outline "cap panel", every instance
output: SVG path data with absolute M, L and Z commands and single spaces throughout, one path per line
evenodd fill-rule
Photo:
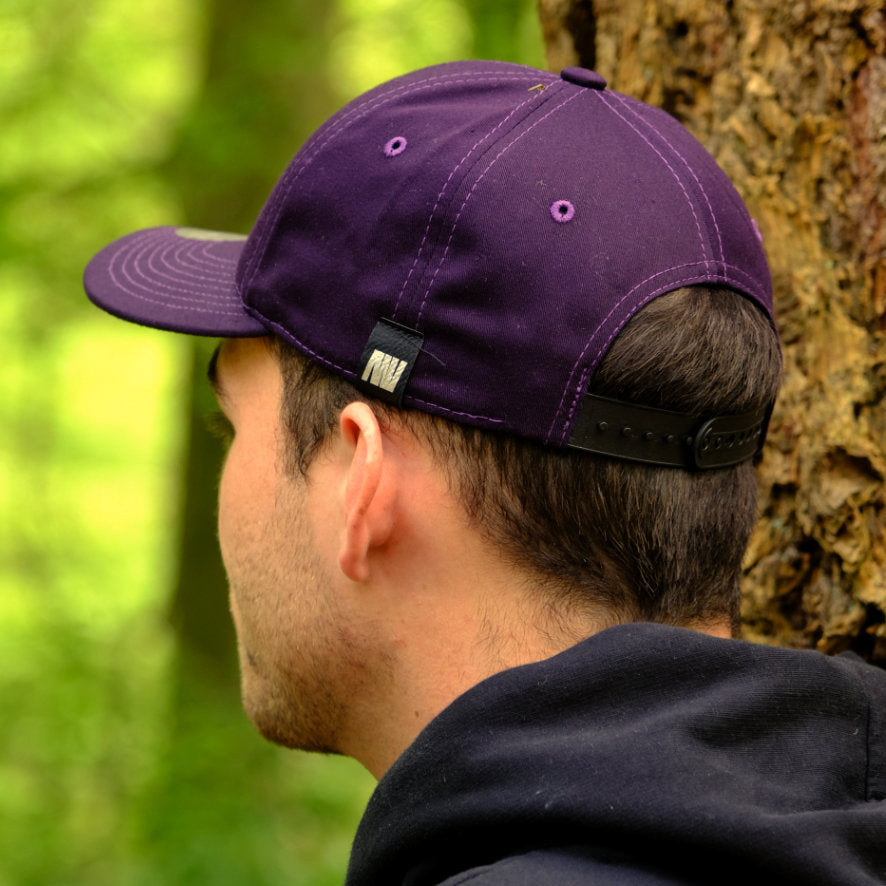
M 447 177 L 444 187 L 435 199 L 419 252 L 398 296 L 396 311 L 412 318 L 418 327 L 433 288 L 442 272 L 445 281 L 449 269 L 444 269 L 455 235 L 471 197 L 486 173 L 506 149 L 500 143 L 512 141 L 511 133 L 518 132 L 516 139 L 530 126 L 544 104 L 543 83 L 527 88 L 527 83 L 536 79 L 523 76 L 518 83 L 498 89 L 486 115 L 474 117 L 476 84 L 453 104 L 451 120 L 440 120 L 443 129 L 455 132 L 457 127 L 463 131 L 464 145 L 470 147 L 452 168 Z M 482 83 L 485 91 L 490 89 L 488 79 Z M 415 274 L 419 268 L 423 269 L 423 276 Z M 507 268 L 501 268 L 500 272 L 507 276 Z
M 673 158 L 674 171 L 682 177 L 691 193 L 695 194 L 701 217 L 708 221 L 710 241 L 717 249 L 719 259 L 723 262 L 722 274 L 726 283 L 756 301 L 771 320 L 773 307 L 771 276 L 762 247 L 762 238 L 735 187 L 710 154 L 682 125 L 664 111 L 611 91 L 606 97 L 629 119 L 635 120 L 639 134 L 662 143 Z
M 539 83 L 539 71 L 514 65 L 479 64 L 443 66 L 443 75 L 415 74 L 376 89 L 354 102 L 325 124 L 294 159 L 255 228 L 239 271 L 244 300 L 272 327 L 319 361 L 353 379 L 366 342 L 380 317 L 415 325 L 419 302 L 412 299 L 427 286 L 428 270 L 445 250 L 444 232 L 457 182 L 474 154 L 482 150 L 485 136 L 537 95 L 528 88 Z M 392 155 L 390 143 L 401 138 L 406 146 Z M 541 74 L 551 83 L 556 77 Z

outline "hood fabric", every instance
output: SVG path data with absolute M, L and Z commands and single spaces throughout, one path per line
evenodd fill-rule
M 836 657 L 713 638 L 692 631 L 651 624 L 630 624 L 607 630 L 550 659 L 497 674 L 468 691 L 433 720 L 380 781 L 357 831 L 346 886 L 462 884 L 481 886 L 712 884 L 832 886 L 886 884 L 886 674 L 850 653 Z

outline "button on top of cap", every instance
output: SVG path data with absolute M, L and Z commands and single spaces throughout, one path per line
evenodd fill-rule
M 607 82 L 601 75 L 594 71 L 585 68 L 577 67 L 568 67 L 561 71 L 561 78 L 569 82 L 577 85 L 599 90 L 605 89 Z

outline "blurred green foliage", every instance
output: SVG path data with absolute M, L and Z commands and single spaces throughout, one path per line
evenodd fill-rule
M 88 306 L 79 283 L 85 261 L 104 243 L 136 227 L 194 222 L 224 226 L 225 219 L 197 219 L 187 194 L 206 193 L 205 208 L 232 157 L 243 157 L 241 174 L 274 181 L 283 160 L 263 157 L 263 128 L 278 125 L 279 109 L 261 98 L 229 109 L 201 102 L 218 70 L 236 79 L 237 69 L 211 56 L 222 45 L 237 53 L 238 22 L 217 17 L 238 7 L 200 0 L 0 0 L 0 642 L 0 886 L 136 884 L 329 884 L 341 882 L 353 831 L 373 783 L 355 762 L 282 752 L 258 739 L 240 711 L 236 685 L 197 674 L 182 681 L 182 635 L 171 628 L 169 614 L 180 545 L 191 353 L 189 340 L 121 324 Z M 311 73 L 325 88 L 293 90 L 291 132 L 307 131 L 346 99 L 384 79 L 424 64 L 477 55 L 544 64 L 533 0 L 269 0 L 239 7 L 261 17 L 268 34 L 237 60 L 245 69 L 271 78 L 311 52 Z M 177 158 L 204 151 L 206 175 L 190 182 Z M 257 182 L 240 209 L 252 213 L 268 193 Z M 318 24 L 312 41 L 304 41 L 305 21 Z

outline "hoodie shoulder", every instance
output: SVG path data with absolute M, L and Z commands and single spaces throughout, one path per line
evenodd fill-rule
M 867 799 L 871 801 L 886 801 L 886 670 L 867 664 L 858 656 L 853 653 L 845 653 L 835 657 L 833 661 L 860 689 L 862 693 L 868 700 L 868 722 L 867 727 L 868 757 Z

